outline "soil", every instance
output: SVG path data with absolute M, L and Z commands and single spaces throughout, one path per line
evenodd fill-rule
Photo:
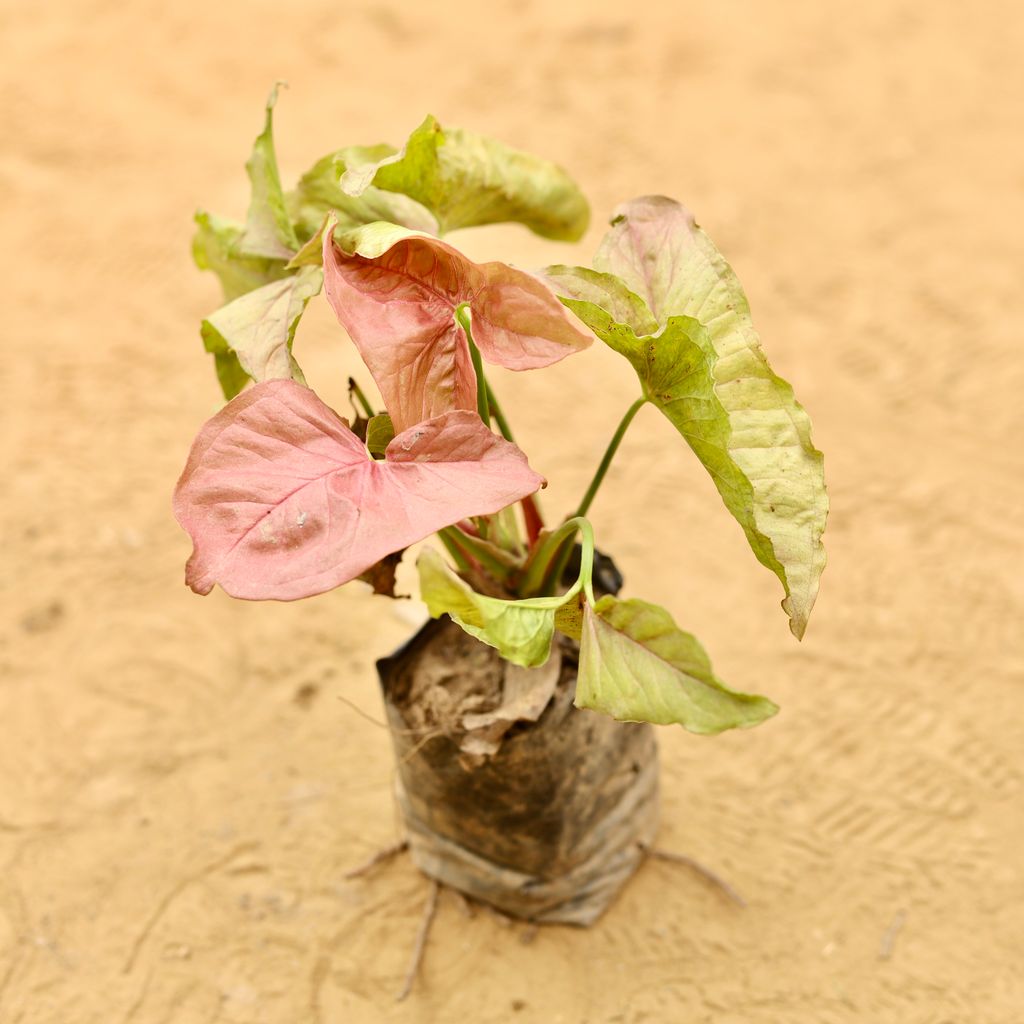
M 502 661 L 496 653 L 446 618 L 428 624 L 396 655 L 377 662 L 397 761 L 396 796 L 414 862 L 431 878 L 515 917 L 545 923 L 592 925 L 606 910 L 643 861 L 656 836 L 658 821 L 658 768 L 655 730 L 648 724 L 617 722 L 608 716 L 574 708 L 579 649 L 575 642 L 560 636 L 544 666 L 528 670 Z
M 1024 1018 L 1024 770 L 1021 362 L 1024 15 L 1010 2 L 867 0 L 859 5 L 502 0 L 494 4 L 109 2 L 57 0 L 2 7 L 4 360 L 0 361 L 4 570 L 0 578 L 0 1016 L 4 1024 L 332 1024 L 344 1021 L 789 1024 L 1016 1024 Z M 684 865 L 650 860 L 596 928 L 527 928 L 479 911 L 471 919 L 442 891 L 418 987 L 395 1004 L 430 886 L 405 857 L 351 881 L 344 872 L 396 838 L 392 755 L 373 666 L 422 620 L 417 604 L 371 597 L 361 584 L 292 606 L 196 597 L 181 584 L 189 543 L 170 517 L 169 496 L 195 430 L 220 404 L 196 325 L 217 303 L 217 284 L 188 260 L 193 207 L 241 217 L 248 197 L 242 167 L 273 80 L 291 82 L 278 105 L 278 148 L 288 181 L 334 145 L 402 139 L 426 112 L 558 159 L 591 196 L 596 222 L 583 245 L 548 244 L 512 226 L 454 235 L 470 255 L 532 265 L 587 260 L 618 200 L 661 192 L 687 201 L 744 280 L 769 355 L 811 412 L 830 481 L 829 567 L 805 642 L 792 641 L 774 578 L 756 563 L 696 461 L 652 409 L 640 414 L 591 513 L 600 545 L 615 555 L 630 594 L 665 604 L 705 643 L 723 680 L 773 697 L 784 711 L 761 729 L 709 739 L 662 729 L 662 847 L 697 858 L 747 897 L 742 910 Z M 492 379 L 532 464 L 552 480 L 542 504 L 554 516 L 575 503 L 635 387 L 626 363 L 597 349 L 545 372 Z M 356 359 L 322 302 L 303 321 L 295 352 L 312 384 L 341 409 Z

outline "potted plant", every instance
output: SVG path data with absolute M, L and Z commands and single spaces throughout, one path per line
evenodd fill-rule
M 731 690 L 715 676 L 703 647 L 662 607 L 618 593 L 622 581 L 610 559 L 598 553 L 587 513 L 627 428 L 641 407 L 653 406 L 694 451 L 759 560 L 779 577 L 792 633 L 803 636 L 825 560 L 821 540 L 827 509 L 821 455 L 812 444 L 808 416 L 765 359 L 737 277 L 683 206 L 665 197 L 642 197 L 619 206 L 590 266 L 557 266 L 534 275 L 501 263 L 475 264 L 441 236 L 480 224 L 516 220 L 547 239 L 577 240 L 588 226 L 588 203 L 561 168 L 470 132 L 443 128 L 429 116 L 402 147 L 354 146 L 329 153 L 286 192 L 279 178 L 271 130 L 276 88 L 247 166 L 253 194 L 244 224 L 197 213 L 196 263 L 220 276 L 226 304 L 202 322 L 201 334 L 228 402 L 197 436 L 173 498 L 176 517 L 195 542 L 185 580 L 200 595 L 218 585 L 238 599 L 296 600 L 362 578 L 378 593 L 394 596 L 394 568 L 406 548 L 436 534 L 442 547 L 424 546 L 417 559 L 422 598 L 433 618 L 400 652 L 378 663 L 399 766 L 398 797 L 415 862 L 432 878 L 525 919 L 589 924 L 597 918 L 649 849 L 657 824 L 657 769 L 653 725 L 677 724 L 699 735 L 756 725 L 777 712 L 771 700 Z M 485 372 L 485 363 L 529 371 L 581 353 L 597 339 L 623 355 L 636 373 L 624 375 L 624 414 L 584 496 L 570 516 L 544 521 L 535 495 L 546 483 L 519 448 Z M 349 386 L 359 415 L 343 420 L 308 388 L 291 351 L 296 328 L 308 302 L 322 289 L 384 400 L 376 410 L 355 380 Z

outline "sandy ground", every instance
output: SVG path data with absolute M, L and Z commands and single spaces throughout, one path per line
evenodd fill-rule
M 0 6 L 4 329 L 1 367 L 3 572 L 0 580 L 0 1019 L 6 1024 L 330 1024 L 367 1021 L 1008 1024 L 1024 1021 L 1024 763 L 1021 397 L 1024 21 L 1018 3 L 607 3 L 181 3 L 67 1 Z M 597 929 L 531 931 L 481 913 L 469 919 L 443 894 L 420 985 L 408 1003 L 394 1004 L 429 886 L 405 860 L 357 882 L 343 872 L 395 837 L 390 746 L 380 716 L 372 661 L 406 636 L 417 612 L 349 588 L 294 606 L 199 599 L 181 585 L 188 542 L 170 517 L 169 495 L 194 431 L 219 402 L 197 335 L 198 318 L 216 305 L 216 281 L 193 270 L 187 254 L 194 206 L 244 214 L 243 162 L 274 78 L 291 82 L 279 106 L 278 146 L 286 179 L 338 144 L 402 139 L 426 111 L 553 157 L 572 169 L 594 202 L 595 226 L 583 246 L 549 245 L 514 227 L 455 236 L 472 255 L 532 264 L 587 260 L 616 201 L 658 191 L 686 200 L 741 273 L 770 356 L 812 413 L 831 484 L 830 563 L 806 642 L 789 637 L 774 579 L 754 562 L 698 465 L 653 411 L 640 416 L 593 515 L 601 543 L 619 558 L 633 594 L 664 603 L 707 644 L 724 679 L 774 696 L 784 713 L 761 730 L 709 740 L 663 730 L 664 846 L 693 855 L 727 876 L 750 900 L 743 912 L 684 867 L 649 863 Z M 495 379 L 532 462 L 552 479 L 545 505 L 560 512 L 575 499 L 632 391 L 629 368 L 610 352 L 595 351 L 546 373 Z M 296 350 L 314 385 L 339 404 L 354 356 L 322 305 L 303 324 Z

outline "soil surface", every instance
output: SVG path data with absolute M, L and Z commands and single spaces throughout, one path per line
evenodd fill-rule
M 0 366 L 4 567 L 0 583 L 0 1019 L 6 1024 L 325 1024 L 386 1021 L 746 1024 L 1018 1024 L 1024 1017 L 1024 693 L 1021 410 L 1024 22 L 1018 3 L 870 0 L 856 5 L 503 0 L 493 3 L 53 2 L 0 9 L 4 327 Z M 217 282 L 189 263 L 192 208 L 245 215 L 244 163 L 273 80 L 286 78 L 276 132 L 285 180 L 337 145 L 402 140 L 426 112 L 552 157 L 572 170 L 594 203 L 594 228 L 581 246 L 546 243 L 513 226 L 455 235 L 474 258 L 505 258 L 523 266 L 587 261 L 618 200 L 666 192 L 688 202 L 744 280 L 768 354 L 811 412 L 830 481 L 829 567 L 805 642 L 789 636 L 775 579 L 756 563 L 699 465 L 653 409 L 641 413 L 592 512 L 599 541 L 626 573 L 626 592 L 665 604 L 706 644 L 724 680 L 774 697 L 784 711 L 761 729 L 708 740 L 662 729 L 663 847 L 698 858 L 747 896 L 744 911 L 683 865 L 650 861 L 595 929 L 526 928 L 441 898 L 420 981 L 409 1000 L 395 1004 L 430 887 L 405 858 L 354 881 L 344 872 L 396 838 L 392 757 L 372 664 L 421 621 L 416 603 L 391 604 L 356 585 L 297 605 L 255 604 L 194 595 L 181 584 L 189 542 L 170 517 L 169 496 L 195 430 L 220 404 L 196 325 L 218 302 Z M 559 516 L 577 500 L 636 383 L 615 353 L 596 349 L 544 373 L 493 377 L 531 463 L 552 480 L 543 505 Z M 295 351 L 312 384 L 342 411 L 355 356 L 321 301 L 303 321 Z

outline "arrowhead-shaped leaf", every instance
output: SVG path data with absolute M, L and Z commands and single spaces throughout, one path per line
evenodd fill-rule
M 434 214 L 441 233 L 464 227 L 509 221 L 521 223 L 545 238 L 574 241 L 583 236 L 589 221 L 589 208 L 584 196 L 564 170 L 548 161 L 511 148 L 489 138 L 458 129 L 445 129 L 430 115 L 412 134 L 400 153 L 348 168 L 341 181 L 341 188 L 351 196 L 362 196 L 370 185 L 411 197 Z
M 292 600 L 320 593 L 355 578 L 384 557 L 466 517 L 491 514 L 541 487 L 544 479 L 531 470 L 521 450 L 490 433 L 473 413 L 454 411 L 399 434 L 388 447 L 384 461 L 375 461 L 347 425 L 307 388 L 287 379 L 260 383 L 237 397 L 206 424 L 195 441 L 173 499 L 176 518 L 193 539 L 194 551 L 186 569 L 186 581 L 197 593 L 207 594 L 216 583 L 238 598 Z
M 244 232 L 236 244 L 236 251 L 239 255 L 282 259 L 287 261 L 300 246 L 289 216 L 280 180 L 273 140 L 273 109 L 277 101 L 278 89 L 276 84 L 267 99 L 264 128 L 254 143 L 252 153 L 246 167 L 251 185 L 251 199 Z
M 773 480 L 761 481 L 760 491 L 730 451 L 733 438 L 729 415 L 717 393 L 713 372 L 716 357 L 705 328 L 692 317 L 672 317 L 658 334 L 638 337 L 629 325 L 614 322 L 605 311 L 590 303 L 566 300 L 566 304 L 608 345 L 625 356 L 637 372 L 649 401 L 663 412 L 681 434 L 708 471 L 726 505 L 742 527 L 757 558 L 776 573 L 789 593 L 791 578 L 799 577 L 799 563 L 788 570 L 775 553 L 789 545 L 796 550 L 805 527 L 798 516 L 794 519 L 787 477 L 782 473 Z M 788 453 L 784 449 L 774 465 L 783 469 Z
M 549 658 L 557 611 L 563 606 L 575 602 L 575 595 L 517 600 L 502 600 L 477 593 L 451 571 L 441 556 L 432 548 L 424 548 L 417 561 L 422 598 L 434 619 L 446 613 L 468 633 L 497 649 L 504 659 L 525 667 L 534 667 L 544 664 Z
M 245 227 L 199 210 L 195 217 L 198 229 L 193 241 L 193 257 L 199 268 L 214 270 L 221 282 L 227 305 L 200 325 L 205 348 L 214 355 L 217 375 L 225 396 L 231 399 L 249 380 L 284 375 L 281 361 L 301 380 L 301 375 L 290 359 L 290 344 L 305 301 L 297 298 L 308 289 L 309 276 L 298 282 L 276 284 L 286 278 L 291 268 L 286 265 L 299 245 L 284 205 L 273 145 L 272 110 L 278 94 L 276 85 L 268 100 L 264 130 L 257 138 L 247 167 L 253 191 Z M 297 314 L 290 317 L 288 295 L 300 303 Z M 283 334 L 273 323 L 283 318 L 287 321 Z M 284 355 L 273 355 L 280 346 Z
M 295 189 L 286 195 L 288 210 L 300 237 L 308 238 L 317 230 L 326 214 L 333 211 L 341 227 L 345 228 L 378 221 L 388 221 L 415 230 L 436 234 L 438 230 L 437 222 L 429 210 L 408 196 L 369 186 L 358 197 L 341 190 L 341 177 L 349 167 L 359 167 L 382 160 L 395 152 L 392 146 L 380 145 L 368 147 L 348 147 L 325 156 L 303 175 Z
M 624 322 L 642 333 L 614 326 L 613 319 L 579 302 L 566 303 L 611 345 L 628 356 L 637 370 L 647 394 L 686 437 L 712 475 L 725 503 L 744 529 L 756 557 L 779 576 L 787 595 L 783 603 L 794 635 L 803 636 L 826 559 L 821 541 L 828 510 L 821 453 L 812 445 L 810 418 L 794 397 L 792 388 L 771 370 L 752 325 L 747 300 L 734 273 L 682 205 L 663 197 L 644 197 L 621 206 L 594 261 L 599 272 L 619 277 L 626 291 L 641 299 L 663 331 L 646 333 L 641 309 Z M 562 271 L 557 285 L 584 299 L 582 287 Z M 706 368 L 699 367 L 694 346 L 703 350 Z M 586 301 L 603 303 L 592 290 Z M 621 295 L 609 304 L 621 311 Z
M 447 243 L 386 224 L 375 224 L 345 233 L 337 246 L 330 231 L 324 232 L 325 293 L 337 316 L 353 340 L 375 380 L 398 431 L 451 409 L 476 409 L 476 384 L 466 334 L 455 314 L 461 305 L 469 306 L 474 340 L 484 359 L 517 371 L 549 365 L 589 345 L 592 339 L 577 328 L 549 288 L 533 276 L 500 263 L 475 264 Z
M 777 706 L 765 698 L 731 691 L 714 676 L 708 657 L 696 638 L 678 628 L 665 608 L 635 599 L 621 600 L 607 595 L 585 609 L 575 705 L 601 711 L 619 720 L 681 725 L 693 733 L 712 735 L 728 729 L 754 726 L 777 713 Z
M 322 276 L 320 268 L 305 267 L 293 275 L 271 283 L 237 298 L 202 322 L 201 333 L 207 349 L 215 355 L 219 377 L 226 398 L 232 399 L 250 379 L 258 382 L 274 379 L 293 379 L 305 384 L 302 373 L 292 355 L 291 348 L 298 322 L 309 300 L 320 291 Z

